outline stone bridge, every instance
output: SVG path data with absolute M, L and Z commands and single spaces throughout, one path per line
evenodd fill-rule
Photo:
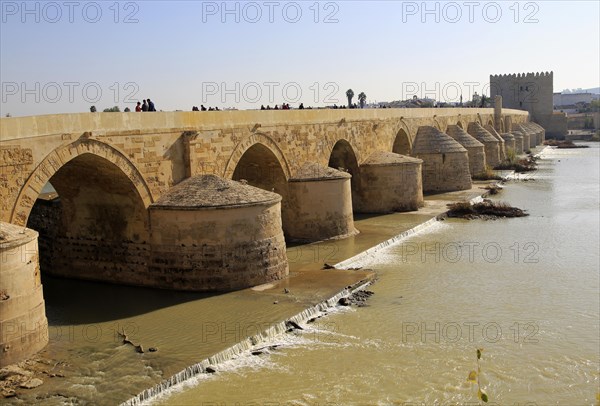
M 358 232 L 354 227 L 353 212 L 381 213 L 419 209 L 423 201 L 423 194 L 470 188 L 474 168 L 484 169 L 486 162 L 498 162 L 507 146 L 524 149 L 543 140 L 543 129 L 531 127 L 527 111 L 494 109 L 465 108 L 250 111 L 67 114 L 0 119 L 1 247 L 4 265 L 1 271 L 0 296 L 0 323 L 43 316 L 43 301 L 37 263 L 37 233 L 20 227 L 40 231 L 39 245 L 41 270 L 62 276 L 183 290 L 234 290 L 275 280 L 288 275 L 285 240 L 313 241 L 350 236 Z M 60 198 L 42 202 L 38 199 L 49 182 Z M 3 361 L 18 359 L 22 351 L 3 351 Z M 3 346 L 11 342 L 3 336 Z

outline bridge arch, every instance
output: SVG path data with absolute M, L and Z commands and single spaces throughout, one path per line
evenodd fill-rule
M 464 130 L 464 127 L 461 121 L 457 121 L 456 125 L 462 129 Z
M 345 139 L 338 139 L 333 145 L 330 150 L 329 157 L 328 166 L 337 169 L 348 172 L 353 175 L 352 170 L 358 172 L 358 164 L 359 160 L 358 158 L 357 149 L 353 147 L 349 141 Z
M 410 156 L 412 149 L 412 145 L 410 137 L 406 131 L 402 128 L 400 128 L 397 133 L 392 146 L 392 152 L 403 155 Z
M 293 210 L 290 206 L 288 179 L 290 178 L 290 172 L 285 157 L 273 140 L 263 134 L 254 134 L 238 144 L 227 165 L 225 172 L 226 178 L 238 181 L 245 181 L 252 186 L 279 194 L 281 198 L 281 214 L 283 231 L 286 238 L 292 235 L 292 221 L 294 217 Z
M 249 185 L 280 194 L 285 199 L 287 192 L 287 184 L 288 176 L 285 170 L 277 156 L 270 148 L 261 143 L 256 143 L 246 149 L 238 160 L 231 175 L 231 179 L 239 181 L 243 180 L 247 181 Z
M 234 173 L 245 153 L 256 145 L 260 146 L 253 151 L 257 153 L 256 149 L 263 152 L 263 153 L 270 152 L 277 162 L 282 170 L 286 180 L 288 180 L 291 176 L 290 168 L 287 160 L 276 142 L 266 135 L 261 133 L 257 133 L 249 136 L 237 144 L 231 156 L 227 162 L 223 175 L 227 179 L 234 179 Z
M 479 123 L 482 127 L 484 124 L 483 120 L 482 118 L 479 112 L 478 114 L 477 112 L 476 116 L 476 120 L 472 121 Z M 468 124 L 467 125 L 468 127 Z
M 361 185 L 359 163 L 355 148 L 346 139 L 340 139 L 335 143 L 331 149 L 329 156 L 328 166 L 341 171 L 349 173 L 352 177 L 351 180 L 352 202 L 353 207 L 356 211 L 359 203 Z
M 153 201 L 152 194 L 143 177 L 138 170 L 125 155 L 112 146 L 99 141 L 87 138 L 83 138 L 71 143 L 57 148 L 47 155 L 32 173 L 24 184 L 15 202 L 11 217 L 11 223 L 23 226 L 27 224 L 28 219 L 36 200 L 41 193 L 44 187 L 57 172 L 71 161 L 83 155 L 90 155 L 98 157 L 112 164 L 120 170 L 114 173 L 121 173 L 131 182 L 146 209 Z
M 149 264 L 151 232 L 148 207 L 152 202 L 152 198 L 144 180 L 134 165 L 116 149 L 96 140 L 83 138 L 73 143 L 58 148 L 48 155 L 36 169 L 20 201 L 19 210 L 29 210 L 17 218 L 23 219 L 27 217 L 26 226 L 39 232 L 39 248 L 40 268 L 46 273 L 69 278 L 95 280 L 117 283 L 143 284 L 143 272 Z M 43 187 L 48 181 L 58 193 L 58 198 L 47 200 L 43 197 L 36 200 Z

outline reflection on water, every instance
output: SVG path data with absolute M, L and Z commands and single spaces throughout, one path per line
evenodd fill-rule
M 46 314 L 50 325 L 69 325 L 90 324 L 128 318 L 148 313 L 153 311 L 212 296 L 207 294 L 184 292 L 165 291 L 147 288 L 134 288 L 122 285 L 66 279 L 54 277 L 43 274 L 42 280 L 47 306 Z
M 387 248 L 367 263 L 379 272 L 380 279 L 372 288 L 375 293 L 368 307 L 349 310 L 329 318 L 297 336 L 289 348 L 266 355 L 260 360 L 240 360 L 194 386 L 160 401 L 165 404 L 197 404 L 199 400 L 221 404 L 280 402 L 301 405 L 324 404 L 400 404 L 404 402 L 423 402 L 430 404 L 477 402 L 474 389 L 465 382 L 468 372 L 476 367 L 475 348 L 483 347 L 482 380 L 491 401 L 503 404 L 534 404 L 593 405 L 599 390 L 598 364 L 600 360 L 599 323 L 600 173 L 598 144 L 590 144 L 590 149 L 566 150 L 546 150 L 533 180 L 511 182 L 499 197 L 530 212 L 530 217 L 492 221 L 447 220 L 427 235 L 419 235 Z

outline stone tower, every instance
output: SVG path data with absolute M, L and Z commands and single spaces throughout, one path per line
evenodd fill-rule
M 503 107 L 511 109 L 527 110 L 530 114 L 531 120 L 540 124 L 546 129 L 548 133 L 557 136 L 561 136 L 566 134 L 566 116 L 562 113 L 553 113 L 553 72 L 539 72 L 534 73 L 490 75 L 490 97 L 493 98 L 498 95 L 502 97 Z

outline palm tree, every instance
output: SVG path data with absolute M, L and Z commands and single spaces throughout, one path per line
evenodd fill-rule
M 367 97 L 365 93 L 363 92 L 361 92 L 358 96 L 359 104 L 360 102 L 360 107 L 361 109 L 364 108 L 365 102 Z
M 348 107 L 351 108 L 352 106 L 352 98 L 354 97 L 354 93 L 352 89 L 348 89 L 346 93 L 346 95 L 348 99 Z

